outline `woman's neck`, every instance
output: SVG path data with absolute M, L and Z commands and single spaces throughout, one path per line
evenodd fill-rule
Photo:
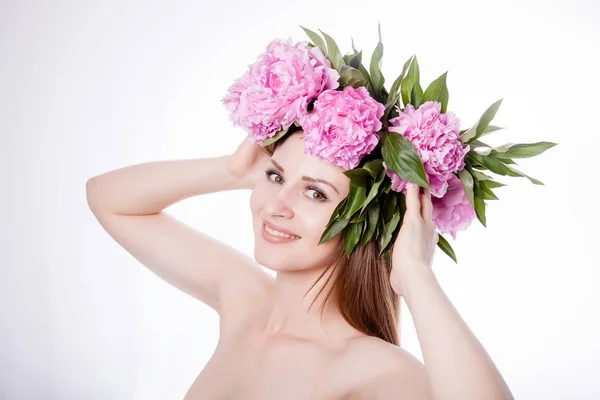
M 332 292 L 324 305 L 324 300 L 331 287 L 332 279 L 327 285 L 317 299 L 316 297 L 328 278 L 329 272 L 304 296 L 323 271 L 319 269 L 314 270 L 292 271 L 278 272 L 276 277 L 266 305 L 263 333 L 266 337 L 282 336 L 304 340 L 329 341 L 338 341 L 351 336 L 356 336 L 358 331 L 351 327 L 343 317 L 339 307 L 336 293 Z M 321 316 L 321 307 L 325 308 Z

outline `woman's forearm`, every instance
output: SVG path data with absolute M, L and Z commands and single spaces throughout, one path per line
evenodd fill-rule
M 403 294 L 414 323 L 433 394 L 435 399 L 487 400 L 514 399 L 504 380 L 486 351 L 459 314 L 441 288 L 431 268 L 421 268 L 406 279 L 412 280 Z
M 89 207 L 120 214 L 129 215 L 145 215 L 157 213 L 175 203 L 187 198 L 213 192 L 247 188 L 251 187 L 248 181 L 235 176 L 229 171 L 228 164 L 231 154 L 219 157 L 195 159 L 157 161 L 134 165 L 107 172 L 89 179 L 86 186 Z

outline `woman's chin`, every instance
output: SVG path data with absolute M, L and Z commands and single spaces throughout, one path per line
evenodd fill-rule
M 266 268 L 275 271 L 289 271 L 293 269 L 292 266 L 295 265 L 293 258 L 295 258 L 288 252 L 277 252 L 271 249 L 256 246 L 254 250 L 254 257 L 257 263 Z
M 277 257 L 271 253 L 271 254 L 262 249 L 255 248 L 254 253 L 254 257 L 257 262 L 261 265 L 269 269 L 276 270 L 281 267 L 281 257 Z

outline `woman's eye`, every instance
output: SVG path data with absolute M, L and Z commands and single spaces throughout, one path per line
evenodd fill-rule
M 282 179 L 281 176 L 280 176 L 276 174 L 274 174 L 275 178 L 274 177 L 274 182 L 279 183 L 281 183 Z
M 315 188 L 309 188 L 309 193 L 313 191 L 316 196 L 312 195 L 309 195 L 310 198 L 317 201 L 326 201 L 327 199 L 327 197 L 321 192 Z
M 282 179 L 281 176 L 276 173 L 271 171 L 267 171 L 266 174 L 268 179 L 276 183 L 281 183 Z M 275 175 L 275 179 L 271 178 Z
M 314 192 L 308 196 L 315 200 L 324 200 L 324 199 L 323 195 L 319 192 L 313 189 L 310 189 L 309 192 Z

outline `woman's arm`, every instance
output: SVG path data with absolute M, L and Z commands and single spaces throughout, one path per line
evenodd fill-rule
M 86 186 L 89 207 L 100 224 L 113 239 L 147 268 L 165 281 L 207 304 L 218 312 L 223 322 L 240 312 L 240 307 L 248 303 L 252 297 L 270 286 L 271 278 L 254 260 L 234 248 L 190 227 L 162 210 L 175 203 L 193 196 L 220 191 L 253 187 L 258 176 L 263 175 L 259 148 L 244 141 L 233 155 L 198 159 L 158 161 L 130 166 L 105 173 L 89 179 Z M 228 210 L 220 209 L 214 211 L 226 216 Z
M 403 296 L 412 316 L 423 355 L 424 362 L 434 399 L 489 400 L 514 399 L 507 385 L 490 357 L 450 301 L 440 286 L 432 270 L 428 268 L 410 268 L 412 272 L 404 275 Z
M 194 159 L 158 161 L 129 166 L 107 172 L 89 179 L 86 186 L 88 202 L 91 208 L 104 210 L 115 214 L 128 215 L 146 215 L 155 214 L 175 203 L 190 197 L 219 191 L 250 188 L 249 181 L 237 177 L 230 173 L 227 166 L 232 156 L 226 155 L 221 157 Z
M 396 387 L 400 392 L 404 386 L 416 392 L 409 398 L 477 400 L 513 399 L 511 392 L 491 359 L 481 344 L 473 334 L 443 291 L 432 270 L 433 258 L 439 238 L 432 215 L 433 206 L 428 188 L 420 195 L 420 186 L 412 184 L 408 188 L 406 196 L 406 210 L 400 230 L 393 247 L 392 260 L 393 267 L 390 276 L 390 282 L 395 292 L 404 298 L 413 320 L 424 359 L 424 367 L 421 363 L 406 362 L 404 370 L 396 368 L 397 380 Z M 393 388 L 389 383 L 379 397 L 384 398 Z M 424 380 L 430 383 L 424 385 Z M 412 381 L 419 382 L 413 385 Z

